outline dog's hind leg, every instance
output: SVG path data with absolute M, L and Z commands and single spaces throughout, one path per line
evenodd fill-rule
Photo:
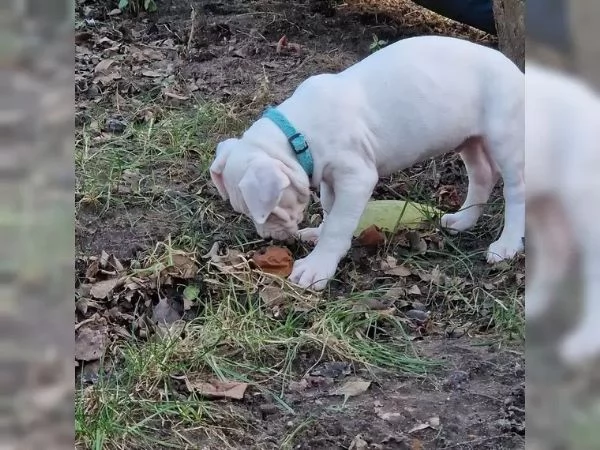
M 545 195 L 528 196 L 527 201 L 526 219 L 528 240 L 526 244 L 528 257 L 526 275 L 527 279 L 525 297 L 525 311 L 527 319 L 537 319 L 549 310 L 552 301 L 556 299 L 557 289 L 565 279 L 574 260 L 576 252 L 572 229 L 568 219 L 568 215 L 562 206 L 559 199 L 551 194 Z
M 442 227 L 447 228 L 449 232 L 453 234 L 459 231 L 467 230 L 473 227 L 481 215 L 483 207 L 487 202 L 493 189 L 499 178 L 499 173 L 495 167 L 495 164 L 489 160 L 483 147 L 482 139 L 473 137 L 466 140 L 459 149 L 459 153 L 465 165 L 468 178 L 468 190 L 466 198 L 461 208 L 458 212 L 442 216 L 441 221 Z
M 566 199 L 568 203 L 568 216 L 572 224 L 573 236 L 577 241 L 580 259 L 582 306 L 581 318 L 575 328 L 565 338 L 560 348 L 560 353 L 564 361 L 572 365 L 584 363 L 600 356 L 600 234 L 598 226 L 600 219 L 600 183 L 594 175 L 597 165 L 592 164 L 598 157 L 582 158 L 582 164 L 575 163 L 567 182 L 562 186 L 563 190 L 569 193 Z M 597 142 L 585 136 L 589 142 Z
M 525 201 L 524 158 L 524 139 L 522 133 L 504 132 L 494 134 L 490 139 L 486 139 L 484 143 L 486 154 L 497 166 L 502 176 L 504 185 L 503 193 L 505 202 L 504 221 L 503 229 L 499 238 L 488 247 L 487 258 L 488 263 L 495 263 L 513 257 L 524 248 L 525 226 Z

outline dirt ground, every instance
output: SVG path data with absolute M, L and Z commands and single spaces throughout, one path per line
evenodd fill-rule
M 205 254 L 217 240 L 249 250 L 262 246 L 247 223 L 231 213 L 199 170 L 211 156 L 211 143 L 241 129 L 268 103 L 279 103 L 308 75 L 344 69 L 384 43 L 419 34 L 452 34 L 494 46 L 494 40 L 463 25 L 441 20 L 410 6 L 403 21 L 362 12 L 324 0 L 290 2 L 265 0 L 193 1 L 174 0 L 158 1 L 158 13 L 134 15 L 114 12 L 117 2 L 81 0 L 77 2 L 76 75 L 78 151 L 87 162 L 100 159 L 123 144 L 111 138 L 134 126 L 151 127 L 172 119 L 173 112 L 192 111 L 197 104 L 217 104 L 224 123 L 216 120 L 205 147 L 199 141 L 184 141 L 191 148 L 202 147 L 206 160 L 183 147 L 180 160 L 166 162 L 159 150 L 138 173 L 124 167 L 120 158 L 111 159 L 109 172 L 120 171 L 116 189 L 112 177 L 80 163 L 78 171 L 76 288 L 80 291 L 90 284 L 90 267 L 103 251 L 128 269 L 173 236 L 196 236 L 187 243 Z M 276 385 L 289 408 L 282 408 L 263 391 L 250 388 L 242 400 L 218 399 L 210 404 L 236 418 L 222 422 L 220 431 L 232 448 L 363 449 L 524 449 L 524 365 L 522 334 L 523 258 L 510 267 L 489 268 L 480 256 L 502 224 L 498 212 L 487 214 L 474 232 L 460 237 L 446 237 L 434 226 L 426 231 L 428 245 L 439 241 L 458 249 L 450 265 L 442 253 L 433 252 L 418 263 L 430 273 L 438 265 L 462 280 L 457 292 L 435 286 L 430 277 L 411 278 L 412 294 L 393 300 L 415 350 L 422 358 L 442 363 L 421 374 L 370 368 L 353 361 L 324 362 L 319 352 L 309 351 L 296 355 L 290 378 L 307 380 L 308 386 L 291 388 L 289 382 Z M 457 208 L 466 189 L 465 176 L 457 156 L 451 155 L 421 164 L 378 184 L 374 198 L 404 198 L 431 203 L 443 209 Z M 117 361 L 120 352 L 116 350 L 145 307 L 133 305 L 130 295 L 126 308 L 118 298 L 111 308 L 100 301 L 76 312 L 77 334 L 101 314 L 110 344 L 101 349 Z M 356 246 L 344 263 L 329 298 L 340 298 L 384 284 L 373 274 L 372 263 L 388 254 L 401 255 L 392 245 L 374 255 Z M 152 448 L 167 448 L 173 434 L 185 436 L 178 448 L 223 448 L 223 441 L 187 426 L 181 431 L 176 419 L 162 424 Z M 367 391 L 346 399 L 330 395 L 331 388 L 355 377 L 372 381 Z M 80 359 L 77 370 L 83 386 L 95 384 L 81 374 L 98 356 Z M 209 289 L 210 276 L 203 272 L 193 276 L 202 289 Z M 150 448 L 129 438 L 121 443 L 122 448 Z M 202 315 L 201 309 L 189 310 L 183 318 L 191 320 Z M 291 250 L 299 258 L 309 249 L 298 247 Z M 174 129 L 164 133 L 179 145 Z M 80 448 L 91 447 L 90 441 L 80 437 Z M 160 398 L 168 397 L 171 387 L 161 391 Z M 145 306 L 156 310 L 156 298 Z M 136 179 L 137 192 L 126 175 Z M 106 312 L 119 311 L 118 320 Z M 500 211 L 498 200 L 492 209 Z

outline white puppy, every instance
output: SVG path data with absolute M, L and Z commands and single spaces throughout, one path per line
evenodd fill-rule
M 378 179 L 428 158 L 450 151 L 460 151 L 469 179 L 468 193 L 460 212 L 443 216 L 442 226 L 458 231 L 473 227 L 500 176 L 504 179 L 505 223 L 500 238 L 489 246 L 487 260 L 491 263 L 512 257 L 522 249 L 525 224 L 525 192 L 523 168 L 524 124 L 524 75 L 509 59 L 496 50 L 455 38 L 427 36 L 405 39 L 380 50 L 338 74 L 323 74 L 308 78 L 277 109 L 307 140 L 310 154 L 315 169 L 301 164 L 282 127 L 269 117 L 260 118 L 238 139 L 229 139 L 219 144 L 215 160 L 210 169 L 212 179 L 224 199 L 229 198 L 234 209 L 251 217 L 261 237 L 281 239 L 298 236 L 317 245 L 307 257 L 296 261 L 290 279 L 301 286 L 321 290 L 334 275 L 339 262 L 350 248 L 352 236 Z M 319 228 L 297 230 L 308 202 L 310 185 L 319 189 L 325 219 Z
M 597 171 L 600 166 L 600 98 L 590 89 L 578 80 L 528 63 L 526 69 L 526 127 L 527 228 L 532 252 L 530 263 L 533 268 L 527 272 L 526 303 L 526 314 L 529 319 L 536 318 L 546 311 L 573 264 L 575 255 L 580 257 L 583 307 L 583 314 L 579 324 L 563 342 L 560 349 L 561 356 L 567 363 L 578 364 L 600 353 L 600 176 Z

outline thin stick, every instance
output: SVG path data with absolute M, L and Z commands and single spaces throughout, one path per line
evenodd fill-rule
M 187 44 L 187 52 L 188 56 L 189 56 L 191 49 L 194 34 L 195 30 L 196 15 L 196 11 L 193 5 L 189 5 L 191 6 L 191 26 Z

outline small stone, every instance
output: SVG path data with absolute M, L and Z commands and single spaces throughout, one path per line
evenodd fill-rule
M 468 383 L 469 379 L 469 375 L 466 371 L 456 370 L 449 374 L 444 383 L 447 386 L 453 389 L 457 389 L 462 388 L 464 384 Z
M 419 310 L 413 309 L 406 312 L 406 316 L 412 319 L 416 320 L 420 322 L 424 322 L 428 320 L 429 316 L 427 312 Z
M 109 118 L 106 120 L 105 127 L 106 131 L 113 133 L 117 133 L 119 134 L 124 132 L 127 126 L 127 122 L 122 119 L 116 118 Z
M 259 407 L 260 412 L 264 415 L 268 415 L 275 414 L 278 410 L 277 406 L 271 403 L 264 403 L 266 404 L 261 404 Z

